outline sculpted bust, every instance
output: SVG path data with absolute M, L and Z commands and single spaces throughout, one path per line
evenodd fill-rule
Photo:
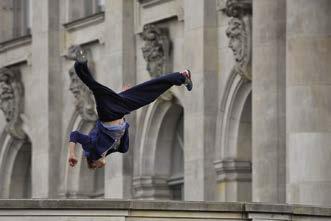
M 6 129 L 13 137 L 20 139 L 25 139 L 25 134 L 21 127 L 22 119 L 21 121 L 20 114 L 22 113 L 23 105 L 23 85 L 21 81 L 19 71 L 13 70 L 6 68 L 0 68 L 0 108 L 4 114 L 7 122 Z
M 97 120 L 97 116 L 95 110 L 95 103 L 91 92 L 87 87 L 79 78 L 74 69 L 74 67 L 72 67 L 69 71 L 70 83 L 69 90 L 71 91 L 75 98 L 75 105 L 76 109 L 82 118 L 87 121 L 91 121 L 93 122 Z M 90 51 L 83 49 L 81 46 L 77 45 L 73 45 L 69 47 L 66 57 L 71 60 L 75 60 L 77 50 L 79 50 L 83 52 L 87 57 L 91 57 Z M 90 65 L 92 59 L 88 59 Z
M 142 39 L 146 42 L 142 48 L 143 57 L 147 63 L 147 70 L 152 77 L 156 77 L 168 72 L 168 65 L 170 46 L 170 41 L 167 32 L 166 28 L 160 28 L 153 24 L 149 24 L 144 26 L 143 31 L 141 35 Z
M 226 34 L 229 39 L 229 47 L 232 51 L 236 62 L 233 68 L 233 71 L 248 80 L 252 79 L 250 67 L 251 59 L 251 0 L 227 0 L 226 5 L 225 12 L 228 16 L 232 17 L 229 22 L 226 30 Z
M 94 101 L 92 97 L 92 95 L 90 91 L 83 83 L 79 78 L 75 72 L 74 67 L 69 70 L 70 81 L 71 79 L 69 89 L 71 91 L 75 98 L 75 103 L 76 109 L 84 120 L 89 121 L 96 121 L 97 118 L 94 107 Z
M 243 21 L 239 19 L 235 18 L 234 18 L 229 21 L 228 27 L 226 30 L 226 34 L 229 39 L 229 47 L 233 52 L 236 62 L 240 62 L 244 59 L 246 49 L 245 48 L 245 42 L 247 38 L 245 29 L 244 25 L 245 25 Z

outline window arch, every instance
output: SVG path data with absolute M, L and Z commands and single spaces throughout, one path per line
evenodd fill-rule
M 138 145 L 140 150 L 138 170 L 133 182 L 135 193 L 134 191 L 135 198 L 142 199 L 151 199 L 182 200 L 183 198 L 184 175 L 183 132 L 183 108 L 176 98 L 171 95 L 172 99 L 166 100 L 160 98 L 148 108 L 143 125 L 140 129 L 142 130 L 141 138 L 138 138 L 140 141 Z

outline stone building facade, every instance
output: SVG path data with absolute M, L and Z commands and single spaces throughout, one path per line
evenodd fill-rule
M 71 0 L 1 0 L 0 12 L 0 198 L 111 198 L 130 199 L 234 201 L 307 204 L 331 206 L 331 98 L 331 61 L 331 1 L 326 0 Z M 88 53 L 90 67 L 97 80 L 118 92 L 126 84 L 134 85 L 168 72 L 189 68 L 192 72 L 195 85 L 193 92 L 188 92 L 182 87 L 173 87 L 153 103 L 126 117 L 130 124 L 130 149 L 127 154 L 111 154 L 104 169 L 88 170 L 85 160 L 80 158 L 76 168 L 70 168 L 67 162 L 67 145 L 69 132 L 77 129 L 86 133 L 93 128 L 97 118 L 92 95 L 75 75 L 72 62 L 67 57 L 70 53 L 70 46 L 80 44 Z M 82 150 L 78 147 L 77 152 L 81 157 Z

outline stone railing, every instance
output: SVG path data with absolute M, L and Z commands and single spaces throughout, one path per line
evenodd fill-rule
M 137 221 L 148 220 L 176 220 L 180 221 L 199 220 L 256 220 L 260 221 L 265 220 L 271 221 L 276 220 L 294 220 L 298 221 L 303 220 L 331 220 L 331 208 L 313 207 L 309 206 L 295 205 L 243 203 L 195 202 L 165 201 L 99 200 L 0 200 L 0 221 L 5 220 L 55 220 L 59 221 L 70 220 L 91 220 L 95 221 L 102 220 L 116 221 L 123 220 Z

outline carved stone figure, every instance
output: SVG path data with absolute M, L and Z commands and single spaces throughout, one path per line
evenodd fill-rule
M 5 116 L 7 123 L 5 130 L 11 135 L 15 138 L 20 139 L 24 139 L 26 136 L 21 126 L 22 122 L 20 115 L 21 115 L 23 108 L 24 94 L 23 89 L 23 85 L 20 78 L 20 72 L 16 70 L 12 70 L 7 68 L 0 68 L 0 108 L 3 112 Z
M 250 68 L 251 62 L 251 0 L 228 0 L 226 3 L 226 7 L 224 10 L 227 15 L 232 17 L 230 21 L 229 20 L 229 25 L 226 31 L 226 34 L 229 39 L 229 47 L 233 52 L 236 64 L 233 68 L 233 71 L 247 79 L 251 81 L 251 72 Z
M 164 28 L 160 28 L 152 24 L 144 25 L 143 31 L 141 35 L 142 39 L 146 42 L 142 48 L 143 56 L 147 64 L 147 70 L 153 78 L 161 75 L 169 71 L 169 62 L 170 44 L 170 40 L 168 34 L 168 30 Z
M 97 116 L 95 110 L 95 103 L 91 92 L 83 83 L 79 78 L 75 72 L 74 68 L 69 69 L 69 75 L 71 80 L 69 89 L 73 94 L 75 98 L 75 103 L 76 109 L 79 113 L 82 118 L 87 121 L 95 121 L 97 120 Z

